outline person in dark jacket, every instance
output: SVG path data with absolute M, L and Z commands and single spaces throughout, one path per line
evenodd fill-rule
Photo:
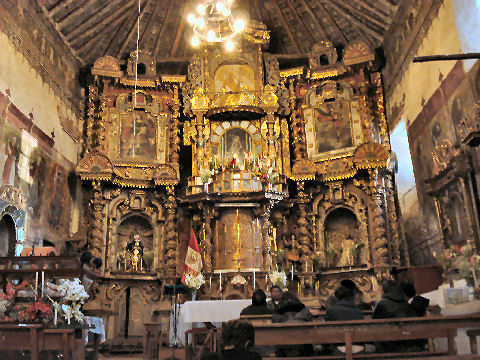
M 429 304 L 430 300 L 426 298 L 416 294 L 416 290 L 413 284 L 405 282 L 400 285 L 403 291 L 408 300 L 408 302 L 418 317 L 426 316 L 426 311 Z
M 312 321 L 313 317 L 308 308 L 293 294 L 289 292 L 285 292 L 280 299 L 279 305 L 272 317 L 272 323 L 290 323 L 307 322 Z M 310 356 L 313 352 L 313 345 L 293 345 L 291 346 L 277 346 L 276 355 L 281 357 Z
M 270 292 L 271 296 L 271 301 L 270 299 L 267 303 L 267 306 L 273 311 L 277 309 L 279 305 L 280 300 L 283 293 L 282 289 L 279 286 L 273 285 L 271 288 Z
M 222 349 L 217 353 L 207 353 L 202 355 L 201 360 L 262 360 L 261 356 L 257 353 L 251 350 L 251 348 L 254 343 L 254 327 L 248 322 L 240 320 L 231 320 L 223 328 L 221 338 Z
M 410 317 L 414 317 L 417 315 L 410 306 L 407 301 L 404 293 L 402 290 L 394 281 L 388 280 L 383 285 L 383 292 L 381 300 L 376 305 L 372 315 L 372 319 L 399 318 Z
M 362 320 L 363 316 L 362 311 L 358 309 L 354 302 L 354 295 L 352 291 L 344 286 L 340 286 L 335 292 L 335 297 L 338 301 L 333 305 L 329 306 L 326 310 L 325 321 L 339 321 L 358 320 Z
M 265 315 L 272 314 L 273 310 L 267 307 L 266 296 L 265 292 L 259 288 L 253 293 L 252 298 L 252 304 L 248 306 L 241 311 L 240 315 Z

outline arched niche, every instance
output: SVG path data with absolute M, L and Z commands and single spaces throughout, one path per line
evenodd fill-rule
M 361 265 L 363 261 L 361 254 L 365 245 L 361 240 L 359 223 L 353 211 L 345 207 L 336 207 L 327 214 L 324 225 L 325 253 L 328 266 L 333 267 L 344 267 Z
M 149 219 L 143 215 L 134 213 L 127 216 L 120 222 L 116 230 L 116 249 L 114 257 L 117 259 L 117 269 L 122 269 L 123 265 L 121 261 L 124 257 L 125 250 L 128 243 L 132 241 L 135 234 L 138 234 L 144 246 L 144 259 L 148 253 L 153 252 L 154 244 L 154 234 L 153 227 Z M 150 268 L 149 264 L 143 264 Z
M 225 164 L 231 162 L 234 157 L 236 158 L 237 164 L 241 165 L 244 161 L 246 152 L 252 154 L 252 137 L 249 132 L 244 129 L 240 127 L 232 127 L 224 132 L 221 138 L 221 148 L 222 162 Z
M 16 236 L 16 229 L 15 224 L 13 218 L 7 214 L 0 218 L 0 257 L 12 256 L 15 254 Z

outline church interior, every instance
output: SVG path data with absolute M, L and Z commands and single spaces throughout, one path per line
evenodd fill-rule
M 220 346 L 222 324 L 240 318 L 240 313 L 262 289 L 269 299 L 275 286 L 310 308 L 314 322 L 283 327 L 271 323 L 272 315 L 252 315 L 256 346 L 300 346 L 304 334 L 315 345 L 338 333 L 330 343 L 346 343 L 345 355 L 316 355 L 315 359 L 355 359 L 351 343 L 411 339 L 386 320 L 375 320 L 376 305 L 385 295 L 386 283 L 412 284 L 430 303 L 426 317 L 404 320 L 413 340 L 431 335 L 426 351 L 437 359 L 480 359 L 476 344 L 480 331 L 480 151 L 480 0 L 116 0 L 6 0 L 0 2 L 0 296 L 0 357 L 11 359 L 167 359 L 197 359 Z M 331 300 L 350 286 L 367 307 L 357 328 L 333 327 L 324 318 Z M 370 337 L 354 336 L 371 325 Z M 403 350 L 385 358 L 404 359 Z M 440 343 L 432 337 L 447 338 L 447 345 Z M 416 358 L 429 358 L 421 351 Z

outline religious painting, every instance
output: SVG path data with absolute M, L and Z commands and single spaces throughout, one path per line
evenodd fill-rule
M 329 102 L 325 102 L 319 105 L 314 109 L 315 125 L 315 137 L 316 153 L 322 153 L 347 148 L 353 146 L 352 136 L 350 126 L 349 102 L 341 101 L 333 101 Z
M 237 164 L 243 164 L 245 157 L 245 153 L 251 153 L 252 141 L 251 137 L 247 131 L 241 128 L 231 128 L 224 133 L 221 140 L 222 155 L 223 163 L 230 162 L 234 159 Z
M 215 74 L 215 80 L 214 84 L 215 92 L 235 93 L 239 93 L 243 91 L 251 91 L 255 90 L 255 78 L 253 69 L 249 66 L 245 64 L 230 64 L 226 65 L 221 65 L 217 70 Z
M 50 206 L 50 210 L 48 218 L 48 223 L 54 228 L 58 230 L 61 226 L 62 215 L 64 210 L 64 202 L 67 197 L 66 195 L 68 192 L 65 185 L 66 185 L 65 180 L 66 182 L 65 170 L 58 165 L 57 165 L 52 168 L 51 178 L 52 177 L 54 185 L 53 186 L 53 196 L 51 200 Z
M 156 138 L 157 132 L 156 119 L 148 113 L 140 111 L 133 111 L 121 115 L 120 124 L 121 128 L 120 145 L 120 157 L 126 159 L 156 159 Z
M 0 166 L 2 178 L 1 179 L 2 184 L 17 185 L 18 181 L 18 165 L 20 157 L 21 147 L 21 138 L 19 133 L 13 129 L 7 128 L 4 129 L 4 133 L 1 139 L 0 160 Z
M 47 159 L 41 150 L 36 149 L 32 153 L 29 160 L 29 190 L 28 188 L 29 196 L 28 203 L 32 210 L 32 215 L 34 219 L 39 218 L 42 201 L 43 192 L 45 186 L 45 182 L 47 173 L 47 165 L 48 167 Z

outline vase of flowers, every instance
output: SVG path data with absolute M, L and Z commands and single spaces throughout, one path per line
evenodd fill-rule
M 284 288 L 286 285 L 287 277 L 285 271 L 281 270 L 282 271 L 277 271 L 273 270 L 269 272 L 268 277 L 269 277 L 272 284 L 281 287 L 279 288 Z
M 188 272 L 184 277 L 184 284 L 191 289 L 192 293 L 192 301 L 195 301 L 196 299 L 197 292 L 205 282 L 204 278 L 202 273 L 200 273 L 196 274 L 192 272 Z
M 69 326 L 74 322 L 80 324 L 84 324 L 85 318 L 82 312 L 82 306 L 88 297 L 88 294 L 78 278 L 73 279 L 75 280 L 61 279 L 56 290 L 60 296 L 60 300 L 57 302 L 50 298 L 54 309 L 54 323 L 56 324 L 58 320 L 58 317 L 63 318 Z
M 473 246 L 469 244 L 462 246 L 454 245 L 438 253 L 434 252 L 433 254 L 442 268 L 443 272 L 450 284 L 450 287 L 453 287 L 453 281 L 456 274 L 456 277 L 464 278 L 468 286 L 475 288 L 479 286 L 478 277 L 480 269 L 480 255 L 477 254 Z

